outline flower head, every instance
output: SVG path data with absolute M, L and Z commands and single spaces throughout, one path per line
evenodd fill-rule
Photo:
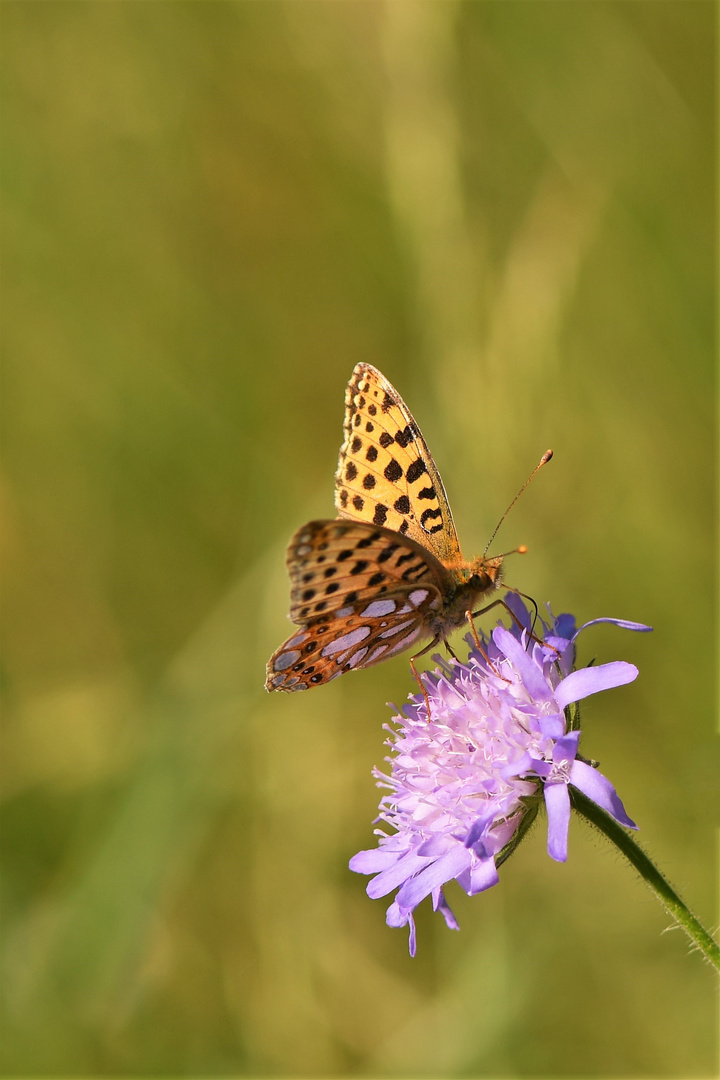
M 639 672 L 635 666 L 621 661 L 573 671 L 577 631 L 572 616 L 550 617 L 542 643 L 531 637 L 529 613 L 515 596 L 507 601 L 522 627 L 498 625 L 479 650 L 469 635 L 470 654 L 467 663 L 447 663 L 437 656 L 438 668 L 424 677 L 430 709 L 429 718 L 423 695 L 415 695 L 390 728 L 391 774 L 373 770 L 380 786 L 390 790 L 381 800 L 378 820 L 394 831 L 377 830 L 378 848 L 358 853 L 350 862 L 351 870 L 375 875 L 366 890 L 373 899 L 399 889 L 386 914 L 389 926 L 410 926 L 410 953 L 415 955 L 414 909 L 428 894 L 450 928 L 459 929 L 442 888 L 454 878 L 470 896 L 498 882 L 497 868 L 515 848 L 536 815 L 543 796 L 548 818 L 548 854 L 559 862 L 566 859 L 570 805 L 569 784 L 577 788 L 627 828 L 635 828 L 610 782 L 590 764 L 578 759 L 579 719 L 576 703 L 588 695 L 633 681 Z M 641 624 L 604 619 L 627 629 L 649 630 Z

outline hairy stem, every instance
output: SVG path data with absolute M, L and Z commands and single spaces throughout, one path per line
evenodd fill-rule
M 570 787 L 572 804 L 578 813 L 607 836 L 620 850 L 636 869 L 660 902 L 686 933 L 694 944 L 714 967 L 720 971 L 720 946 L 694 915 L 629 833 L 612 818 L 578 790 Z

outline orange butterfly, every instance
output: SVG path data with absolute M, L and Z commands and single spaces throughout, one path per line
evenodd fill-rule
M 266 689 L 294 691 L 321 685 L 347 671 L 367 667 L 399 653 L 425 637 L 433 640 L 420 652 L 426 652 L 472 618 L 476 603 L 499 587 L 503 556 L 463 560 L 444 486 L 419 427 L 399 394 L 377 369 L 362 362 L 355 367 L 347 389 L 344 434 L 335 481 L 338 519 L 309 522 L 292 537 L 286 558 L 291 582 L 290 618 L 299 628 L 268 660 Z

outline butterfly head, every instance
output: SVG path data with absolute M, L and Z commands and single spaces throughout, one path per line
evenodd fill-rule
M 481 556 L 464 565 L 459 572 L 461 579 L 469 588 L 481 593 L 490 591 L 500 584 L 502 573 L 503 557 L 499 556 L 489 559 Z

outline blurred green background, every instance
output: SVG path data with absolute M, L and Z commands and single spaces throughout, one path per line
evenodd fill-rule
M 264 661 L 288 633 L 285 543 L 308 518 L 333 516 L 333 476 L 341 435 L 344 387 L 357 361 L 373 362 L 397 385 L 421 424 L 444 477 L 467 556 L 480 552 L 504 508 L 547 446 L 557 454 L 505 522 L 493 550 L 528 544 L 529 555 L 508 561 L 508 582 L 584 621 L 605 614 L 653 623 L 651 637 L 599 626 L 584 637 L 580 658 L 637 662 L 639 681 L 586 704 L 583 746 L 617 786 L 647 848 L 707 925 L 717 924 L 716 819 L 715 130 L 716 4 L 708 2 L 262 2 L 2 3 L 4 688 L 3 794 L 4 1072 L 20 1076 L 698 1077 L 716 1075 L 714 978 L 627 866 L 583 824 L 572 826 L 568 864 L 551 863 L 540 826 L 502 870 L 500 886 L 471 900 L 449 889 L 462 932 L 452 933 L 422 905 L 417 960 L 346 862 L 371 841 L 378 795 L 369 771 L 382 760 L 386 700 L 401 702 L 414 686 L 404 657 L 300 696 L 264 693 Z

